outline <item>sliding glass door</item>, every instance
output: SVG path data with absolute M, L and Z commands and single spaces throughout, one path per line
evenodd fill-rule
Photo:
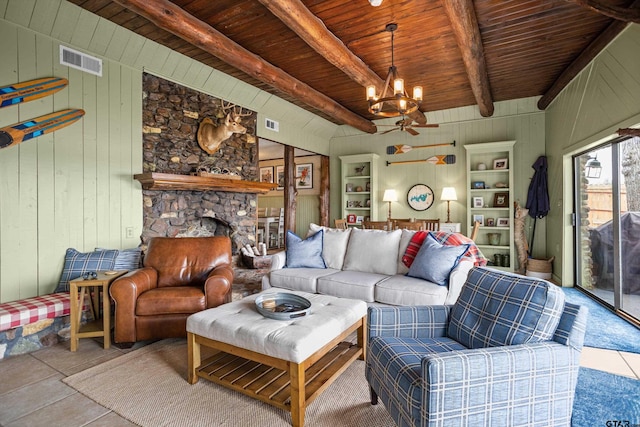
M 636 319 L 640 319 L 640 137 L 619 139 L 574 157 L 575 197 L 575 215 L 576 281 L 577 285 L 598 298 L 611 307 Z

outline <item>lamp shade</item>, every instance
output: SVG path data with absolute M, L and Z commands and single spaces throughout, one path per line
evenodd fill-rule
M 383 198 L 383 202 L 394 202 L 398 201 L 396 190 L 392 189 L 387 189 L 384 191 Z
M 453 201 L 457 200 L 457 196 L 456 191 L 454 187 L 443 187 L 441 195 L 441 200 L 444 201 Z

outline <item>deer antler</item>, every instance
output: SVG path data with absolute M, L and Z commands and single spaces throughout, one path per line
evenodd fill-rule
M 237 106 L 234 105 L 233 108 L 233 115 L 236 120 L 238 120 L 242 117 L 244 117 L 251 116 L 253 112 L 249 111 L 247 113 L 243 113 L 244 109 L 245 108 L 241 107 L 240 108 L 239 112 L 236 108 Z

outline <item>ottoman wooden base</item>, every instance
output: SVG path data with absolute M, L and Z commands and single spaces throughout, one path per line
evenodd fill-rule
M 199 377 L 212 381 L 287 411 L 291 412 L 293 427 L 300 427 L 304 426 L 305 408 L 318 396 L 356 359 L 365 357 L 364 327 L 366 318 L 362 318 L 330 342 L 301 363 L 296 363 L 266 355 L 200 336 L 192 333 L 188 333 L 188 381 L 192 384 L 196 383 Z M 201 345 L 219 351 L 202 362 L 200 354 Z M 341 341 L 357 330 L 357 345 Z

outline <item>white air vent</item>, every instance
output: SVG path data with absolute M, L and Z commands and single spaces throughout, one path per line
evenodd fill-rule
M 277 132 L 279 132 L 279 122 L 273 120 L 268 118 L 265 118 L 265 127 L 270 130 Z
M 102 60 L 98 58 L 91 56 L 61 45 L 60 48 L 60 63 L 64 65 L 84 71 L 95 75 L 102 76 Z

